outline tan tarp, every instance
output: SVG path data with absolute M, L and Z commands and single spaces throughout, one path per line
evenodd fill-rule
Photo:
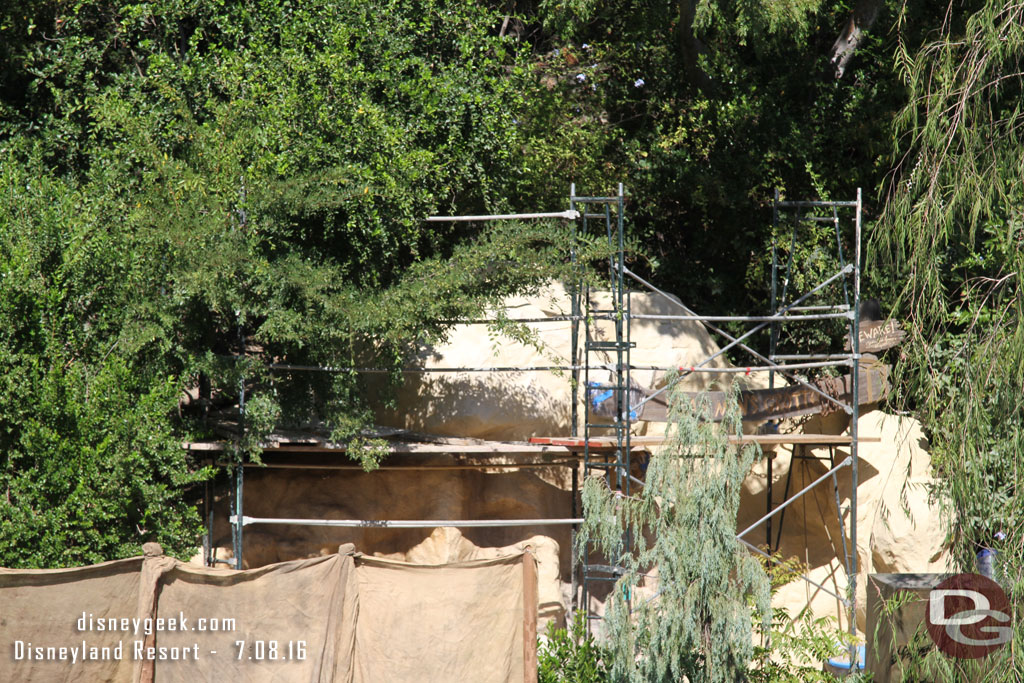
M 122 640 L 127 648 L 132 635 L 106 631 L 78 630 L 78 621 L 83 615 L 97 619 L 136 617 L 143 558 L 134 558 L 75 569 L 43 570 L 0 570 L 0 640 L 4 653 L 0 660 L 0 681 L 27 681 L 80 683 L 94 683 L 100 681 L 131 681 L 133 663 L 130 656 L 121 659 L 83 663 L 80 654 L 73 663 L 71 647 L 81 649 L 83 641 L 98 648 L 115 648 Z M 63 652 L 54 650 L 53 658 L 64 656 L 64 660 L 48 661 L 35 658 L 36 648 L 44 648 L 42 655 L 46 657 L 48 647 L 65 648 Z
M 161 577 L 157 616 L 169 619 L 236 618 L 236 630 L 223 632 L 168 631 L 158 634 L 156 646 L 188 648 L 198 641 L 200 648 L 200 659 L 157 664 L 157 682 L 192 683 L 203 680 L 243 680 L 255 683 L 278 681 L 286 682 L 351 681 L 357 600 L 351 555 L 334 555 L 325 557 L 283 563 L 246 571 L 214 571 L 178 564 Z
M 491 559 L 430 566 L 363 557 L 346 546 L 337 554 L 243 571 L 191 567 L 149 549 L 144 557 L 76 569 L 54 570 L 0 570 L 0 681 L 103 681 L 137 683 L 219 680 L 343 683 L 474 680 L 517 683 L 536 680 L 536 566 L 531 552 Z
M 526 608 L 536 613 L 535 591 L 532 605 L 524 605 L 524 565 L 521 555 L 436 566 L 421 566 L 390 560 L 361 556 L 356 558 L 360 616 L 356 623 L 356 683 L 418 683 L 460 681 L 490 682 L 524 680 L 524 649 L 508 646 L 525 643 L 524 618 Z

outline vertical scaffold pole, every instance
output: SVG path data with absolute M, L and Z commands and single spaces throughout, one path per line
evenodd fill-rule
M 774 189 L 773 204 L 772 227 L 772 268 L 769 315 L 775 315 L 778 306 L 777 295 L 778 264 L 777 253 L 777 234 L 779 222 L 779 189 Z M 770 327 L 769 358 L 773 359 L 776 352 L 778 329 L 778 322 L 773 322 Z M 773 389 L 775 374 L 774 370 L 769 370 L 769 389 Z
M 570 284 L 571 312 L 572 316 L 571 331 L 571 365 L 573 366 L 571 384 L 571 395 L 572 395 L 570 432 L 572 437 L 578 437 L 578 425 L 579 417 L 578 412 L 580 372 L 579 367 L 579 320 L 581 312 L 580 297 L 580 278 L 578 272 L 577 237 L 578 233 L 575 221 L 571 221 L 570 256 L 573 281 Z M 569 210 L 576 210 L 575 194 L 575 183 L 571 183 L 570 189 Z
M 779 203 L 780 193 L 777 187 L 773 194 L 772 217 L 772 269 L 770 299 L 770 314 L 775 315 L 778 307 L 777 290 L 778 270 L 777 247 L 777 236 L 779 221 Z M 773 506 L 773 453 L 769 452 L 767 456 L 766 467 L 766 514 L 770 512 Z M 773 360 L 776 354 L 778 337 L 778 323 L 772 323 L 770 328 L 769 349 L 769 358 Z M 767 552 L 771 552 L 772 521 L 768 518 L 766 525 Z M 775 371 L 769 370 L 769 389 L 774 389 Z
M 232 549 L 233 557 L 237 557 L 239 552 L 238 529 L 236 522 L 238 515 L 237 482 L 237 464 L 233 464 L 231 468 L 230 489 L 230 505 L 229 514 Z
M 572 221 L 570 246 L 571 272 L 570 294 L 572 319 L 571 326 L 571 389 L 571 418 L 570 433 L 573 438 L 579 435 L 579 392 L 580 388 L 579 335 L 579 326 L 582 307 L 580 299 L 581 281 L 578 271 L 579 267 L 577 249 L 578 228 L 575 221 Z M 577 577 L 578 565 L 575 545 L 579 526 L 575 524 L 570 527 L 570 562 L 571 596 L 568 615 L 571 623 L 574 615 L 572 614 L 577 598 Z M 577 518 L 577 497 L 579 493 L 579 466 L 577 462 L 572 466 L 571 517 Z M 570 186 L 569 209 L 576 210 L 574 182 Z
M 239 425 L 238 446 L 235 461 L 235 487 L 234 548 L 235 568 L 240 571 L 243 567 L 243 520 L 244 508 L 243 504 L 244 494 L 244 449 L 245 417 L 245 381 L 244 376 L 239 379 Z M 240 348 L 240 353 L 244 355 L 245 350 L 241 319 L 240 315 L 238 332 Z
M 618 183 L 617 224 L 618 243 L 617 248 L 617 285 L 619 300 L 618 306 L 619 310 L 618 321 L 620 328 L 617 338 L 619 345 L 619 371 L 622 387 L 622 409 L 620 413 L 619 468 L 621 480 L 620 489 L 625 496 L 631 496 L 631 428 L 632 424 L 631 397 L 631 298 L 626 290 L 625 273 L 624 208 L 624 185 Z M 632 548 L 632 537 L 627 524 L 624 535 L 624 545 L 628 553 Z M 632 605 L 632 590 L 630 586 L 627 590 L 627 606 L 631 613 Z
M 578 566 L 576 546 L 576 539 L 579 525 L 573 524 L 570 529 L 571 541 L 570 546 L 571 568 L 571 597 L 569 603 L 569 622 L 573 623 L 573 611 L 583 606 L 576 604 L 577 599 L 578 581 L 577 576 Z M 571 472 L 571 513 L 573 518 L 577 518 L 577 497 L 579 493 L 579 471 L 578 462 L 574 462 Z
M 853 353 L 852 382 L 851 455 L 852 462 L 851 473 L 850 532 L 851 546 L 850 607 L 849 630 L 851 637 L 850 653 L 851 671 L 855 670 L 857 665 L 856 648 L 853 638 L 856 634 L 858 565 L 857 558 L 857 529 L 859 470 L 859 446 L 858 441 L 859 403 L 860 350 L 859 346 L 861 267 L 862 190 L 858 187 L 856 206 L 854 244 L 854 298 L 851 325 L 851 348 Z
M 590 296 L 589 286 L 580 286 L 580 313 L 584 326 L 582 353 L 583 381 L 581 385 L 584 404 L 582 421 L 583 477 L 584 484 L 599 472 L 609 488 L 627 495 L 630 489 L 629 460 L 631 411 L 629 398 L 630 324 L 629 306 L 631 301 L 626 293 L 624 258 L 624 187 L 619 183 L 617 194 L 610 196 L 578 196 L 572 186 L 572 204 L 581 207 L 582 223 L 577 235 L 589 234 L 590 220 L 604 219 L 604 232 L 610 251 L 607 264 L 609 299 L 608 306 L 595 308 Z M 583 560 L 580 566 L 580 607 L 588 612 L 589 596 L 594 582 L 612 585 L 621 575 L 621 569 L 607 564 L 591 564 L 590 547 L 583 549 Z M 600 453 L 591 451 L 591 438 L 595 430 L 604 435 L 609 429 L 614 430 L 616 451 Z M 610 371 L 608 381 L 592 383 L 590 379 L 591 353 L 599 353 L 600 362 Z M 611 324 L 613 340 L 602 338 L 607 329 L 591 330 L 595 320 L 608 320 Z M 613 409 L 606 413 L 597 409 L 604 400 Z M 588 632 L 591 623 L 600 618 L 587 614 Z M 611 423 L 600 421 L 599 414 L 611 417 Z
M 235 479 L 235 487 L 234 538 L 235 539 L 234 546 L 235 568 L 241 571 L 243 560 L 243 526 L 242 522 L 243 510 L 244 468 L 242 461 L 242 457 L 239 453 L 234 469 Z
M 204 566 L 210 567 L 214 566 L 212 545 L 213 543 L 213 484 L 208 477 L 204 483 L 204 502 L 203 506 L 205 529 L 203 540 L 204 562 Z M 212 466 L 213 462 L 207 460 L 204 464 Z
M 618 465 L 619 475 L 619 489 L 626 496 L 630 496 L 630 440 L 631 424 L 630 395 L 630 322 L 628 306 L 629 299 L 626 292 L 624 268 L 624 186 L 619 182 L 617 190 L 617 243 L 615 275 L 615 284 L 617 299 L 616 306 L 618 310 L 616 317 L 618 349 L 617 354 L 618 365 L 617 370 L 620 377 L 620 386 L 621 408 L 619 414 L 620 429 L 618 443 L 620 454 Z M 627 530 L 626 547 L 630 548 Z
M 590 284 L 585 284 L 580 288 L 581 314 L 583 321 L 583 373 L 582 393 L 584 405 L 583 418 L 584 455 L 583 464 L 583 479 L 582 486 L 586 486 L 591 469 L 590 434 L 591 417 L 590 410 L 590 350 L 592 341 L 591 336 L 591 311 Z M 589 556 L 590 548 L 588 544 L 583 550 L 581 571 L 580 606 L 583 611 L 588 633 L 590 629 L 589 606 Z M 580 234 L 585 236 L 589 235 L 589 204 L 582 203 Z M 573 184 L 573 198 L 577 196 Z M 583 510 L 584 516 L 586 512 L 585 506 Z

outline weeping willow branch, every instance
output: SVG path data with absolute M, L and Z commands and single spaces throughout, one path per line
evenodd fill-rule
M 896 136 L 901 143 L 899 160 L 888 182 L 886 206 L 871 246 L 889 280 L 904 283 L 894 293 L 912 335 L 897 373 L 906 407 L 914 409 L 928 431 L 934 467 L 943 481 L 937 493 L 948 515 L 950 547 L 964 568 L 972 568 L 976 550 L 1003 544 L 1003 570 L 1018 599 L 1024 564 L 1024 491 L 1017 484 L 1024 459 L 1024 431 L 1018 427 L 1024 404 L 1024 317 L 1018 273 L 1024 269 L 1024 157 L 1021 153 L 1024 93 L 1024 4 L 989 0 L 967 17 L 952 2 L 938 38 L 911 57 L 905 52 L 897 55 L 911 98 L 897 121 Z
M 1022 174 L 1020 146 L 1024 45 L 1024 5 L 989 1 L 966 21 L 962 35 L 954 35 L 952 23 L 946 21 L 941 38 L 923 47 L 916 57 L 902 62 L 903 74 L 910 91 L 910 102 L 897 119 L 897 138 L 905 141 L 899 162 L 890 178 L 886 208 L 876 242 L 880 252 L 902 269 L 912 284 L 903 295 L 921 324 L 933 325 L 945 318 L 946 277 L 960 248 L 974 249 L 980 236 L 1012 239 L 1012 207 L 1020 207 Z
M 589 478 L 582 489 L 586 522 L 582 527 L 577 551 L 583 553 L 591 544 L 624 570 L 606 604 L 605 626 L 613 656 L 613 679 L 619 681 L 661 681 L 666 680 L 739 681 L 753 655 L 752 616 L 767 625 L 769 613 L 769 584 L 761 565 L 742 548 L 736 538 L 736 521 L 742 483 L 760 449 L 753 444 L 738 449 L 728 443 L 728 435 L 740 433 L 740 418 L 734 390 L 733 409 L 721 425 L 710 422 L 708 402 L 690 400 L 679 390 L 670 399 L 670 438 L 664 451 L 652 458 L 642 492 L 627 498 L 609 490 L 603 478 Z

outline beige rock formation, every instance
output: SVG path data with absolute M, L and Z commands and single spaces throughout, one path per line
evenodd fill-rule
M 292 471 L 284 470 L 248 471 L 244 512 L 249 516 L 330 519 L 474 519 L 570 517 L 571 508 L 568 469 L 497 471 Z M 928 503 L 929 459 L 919 425 L 909 418 L 891 416 L 865 407 L 859 424 L 861 436 L 880 436 L 881 442 L 861 444 L 858 501 L 858 627 L 864 628 L 865 577 L 868 572 L 931 571 L 944 567 L 945 557 L 939 552 L 944 535 L 937 510 Z M 412 376 L 398 396 L 398 409 L 378 412 L 379 423 L 426 433 L 497 440 L 522 440 L 532 436 L 562 436 L 570 434 L 570 373 L 522 372 L 498 373 L 441 373 Z M 571 542 L 569 527 L 430 529 L 337 528 L 298 526 L 250 526 L 245 528 L 245 564 L 250 567 L 334 551 L 342 543 L 352 543 L 362 552 L 430 563 L 484 556 L 528 543 L 537 548 L 543 616 L 558 618 L 560 597 L 568 593 Z M 847 583 L 842 544 L 849 539 L 850 468 L 838 473 L 835 484 L 823 483 L 773 518 L 773 536 L 782 525 L 780 552 L 808 564 L 811 579 L 833 592 L 844 595 Z M 423 352 L 420 362 L 430 367 L 490 367 L 558 365 L 570 363 L 570 322 L 531 323 L 539 348 L 489 334 L 484 326 L 459 326 L 444 345 Z M 633 365 L 690 366 L 719 349 L 705 328 L 696 322 L 633 320 Z M 848 455 L 848 449 L 797 447 L 775 449 L 772 471 L 774 505 L 782 503 L 787 477 L 791 496 Z M 776 603 L 795 615 L 809 605 L 816 616 L 834 616 L 846 626 L 846 613 L 838 599 L 812 584 L 798 579 L 778 592 Z M 544 318 L 568 315 L 572 311 L 564 289 L 554 285 L 540 297 L 510 300 L 507 311 L 509 318 Z M 739 517 L 741 530 L 766 513 L 767 459 L 761 459 L 746 479 Z M 810 419 L 786 429 L 816 433 L 845 433 L 849 420 L 842 413 Z M 658 295 L 632 293 L 633 313 L 678 314 L 681 309 Z M 214 542 L 222 558 L 228 556 L 230 543 L 226 502 L 218 507 Z M 665 371 L 634 371 L 633 378 L 645 388 L 664 385 Z M 706 388 L 715 376 L 691 375 L 684 386 L 691 391 Z M 765 544 L 763 524 L 745 536 L 750 543 Z M 637 433 L 659 433 L 664 425 L 637 425 Z M 609 322 L 595 326 L 594 336 L 609 338 Z M 836 493 L 844 513 L 842 529 L 836 517 Z M 762 377 L 746 377 L 749 386 L 766 386 Z M 456 459 L 438 455 L 433 464 L 452 464 Z M 607 308 L 607 296 L 597 296 L 596 307 Z M 590 379 L 605 380 L 600 370 Z M 711 365 L 726 367 L 723 357 Z
M 928 485 L 933 483 L 925 439 L 918 422 L 912 418 L 889 415 L 878 409 L 865 411 L 858 422 L 859 436 L 881 439 L 875 443 L 861 443 L 859 450 L 859 480 L 857 501 L 858 629 L 865 628 L 866 574 L 882 572 L 931 572 L 948 570 L 948 555 L 941 550 L 945 535 L 938 507 L 929 501 Z M 848 575 L 843 564 L 844 544 L 849 542 L 851 470 L 848 466 L 789 505 L 781 519 L 773 516 L 773 539 L 782 523 L 780 551 L 784 557 L 797 557 L 809 567 L 809 577 L 834 593 L 845 596 Z M 773 498 L 776 505 L 782 502 L 787 477 L 791 477 L 789 496 L 807 486 L 849 455 L 849 447 L 797 447 L 795 460 L 791 449 L 777 449 L 773 466 Z M 797 580 L 779 590 L 774 603 L 795 615 L 808 605 L 816 616 L 835 616 L 846 629 L 846 611 L 838 599 L 806 581 Z M 747 479 L 739 519 L 741 530 L 765 514 L 766 460 L 756 465 Z M 806 421 L 801 430 L 810 433 L 849 433 L 848 418 L 840 414 Z M 746 540 L 757 545 L 765 544 L 765 528 L 763 524 L 746 535 Z M 837 494 L 839 506 L 843 510 L 842 531 L 836 514 Z
M 251 517 L 378 520 L 562 518 L 571 516 L 571 493 L 544 481 L 535 470 L 495 471 L 457 470 L 386 470 L 369 473 L 356 470 L 318 472 L 306 470 L 246 469 L 244 514 Z M 363 527 L 335 527 L 255 524 L 244 527 L 243 564 L 247 569 L 287 560 L 334 553 L 339 545 L 351 542 L 359 552 L 427 564 L 493 557 L 529 545 L 537 558 L 541 618 L 560 620 L 563 614 L 562 580 L 568 581 L 571 539 L 569 527 L 553 525 L 525 527 L 406 529 Z M 215 512 L 214 544 L 221 559 L 232 558 L 227 500 L 221 500 Z M 431 461 L 435 465 L 453 464 L 453 459 L 441 455 Z M 192 560 L 201 564 L 201 555 Z
M 571 373 L 523 371 L 495 373 L 470 372 L 411 375 L 398 393 L 396 410 L 378 410 L 377 420 L 380 424 L 432 434 L 499 440 L 524 440 L 532 436 L 566 436 L 571 432 Z M 536 347 L 489 333 L 484 325 L 464 325 L 454 328 L 447 343 L 421 352 L 418 362 L 427 367 L 439 368 L 456 367 L 479 368 L 569 365 L 571 355 L 571 322 L 556 321 L 527 324 L 535 338 Z M 631 324 L 631 339 L 636 345 L 629 355 L 634 366 L 688 367 L 719 350 L 704 326 L 694 321 L 633 320 Z M 551 285 L 540 297 L 522 297 L 510 299 L 506 311 L 508 318 L 554 318 L 571 315 L 571 300 L 562 285 Z M 633 314 L 680 315 L 680 308 L 660 295 L 634 292 L 629 295 Z M 654 388 L 664 386 L 666 371 L 634 370 L 631 378 L 643 387 Z M 686 378 L 684 387 L 696 391 L 707 388 L 715 376 L 696 373 Z M 594 339 L 614 339 L 614 329 L 610 321 L 599 321 L 590 326 Z M 613 353 L 593 352 L 590 365 L 614 363 Z M 610 305 L 607 293 L 592 294 L 593 308 L 608 309 Z M 606 381 L 607 370 L 591 370 L 591 381 Z M 728 366 L 722 356 L 709 364 L 712 368 Z M 580 326 L 580 349 L 584 331 Z
M 572 507 L 567 467 L 511 471 L 346 471 L 247 470 L 244 511 L 247 516 L 325 519 L 477 519 L 569 517 Z M 532 436 L 569 436 L 571 409 L 571 373 L 521 371 L 505 373 L 435 373 L 411 376 L 397 396 L 397 409 L 378 413 L 379 424 L 432 434 L 500 440 L 524 440 Z M 353 543 L 361 552 L 434 563 L 450 558 L 478 557 L 529 542 L 537 548 L 542 617 L 559 618 L 570 581 L 570 529 L 565 526 L 447 529 L 401 529 L 254 525 L 245 527 L 244 565 L 250 567 L 331 552 L 342 543 Z M 448 343 L 423 351 L 418 362 L 428 367 L 529 367 L 570 364 L 571 322 L 529 323 L 536 345 L 490 335 L 483 325 L 462 325 L 453 330 Z M 633 321 L 631 363 L 641 366 L 689 366 L 719 350 L 705 328 L 695 321 Z M 571 302 L 564 288 L 553 284 L 540 297 L 511 299 L 505 311 L 509 318 L 554 318 L 571 314 Z M 682 309 L 660 295 L 632 292 L 629 299 L 633 313 L 664 315 L 679 314 Z M 214 542 L 222 559 L 231 556 L 226 500 L 217 508 Z M 664 386 L 665 370 L 637 370 L 633 380 L 646 388 Z M 683 383 L 689 391 L 708 387 L 716 376 L 695 373 Z M 615 335 L 610 320 L 591 325 L 592 338 L 607 340 Z M 593 293 L 593 308 L 609 309 L 608 293 Z M 615 362 L 612 355 L 593 353 L 591 365 Z M 591 381 L 605 381 L 609 372 L 594 369 Z M 452 464 L 456 460 L 439 455 L 431 464 Z M 710 363 L 711 367 L 727 367 L 724 357 Z

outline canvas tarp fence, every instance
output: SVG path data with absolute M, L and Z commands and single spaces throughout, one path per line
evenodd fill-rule
M 517 683 L 536 680 L 536 566 L 531 552 L 484 560 L 425 566 L 362 556 L 345 545 L 334 555 L 281 563 L 246 571 L 192 567 L 162 555 L 158 546 L 147 544 L 146 556 L 70 570 L 0 570 L 0 681 L 166 683 L 224 680 L 329 683 L 489 681 Z

